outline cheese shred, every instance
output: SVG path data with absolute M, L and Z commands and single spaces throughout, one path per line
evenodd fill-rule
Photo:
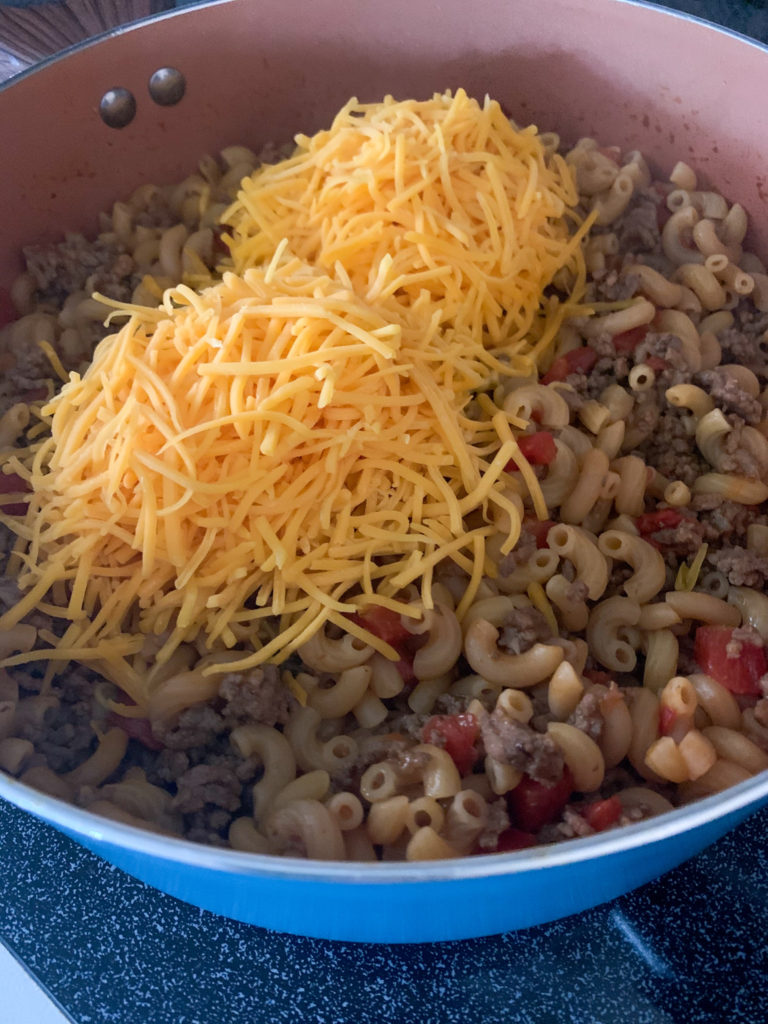
M 150 698 L 139 672 L 129 668 L 147 636 L 159 636 L 157 662 L 167 662 L 180 645 L 196 641 L 212 652 L 236 648 L 206 673 L 282 661 L 320 629 L 372 604 L 409 612 L 403 589 L 415 585 L 429 608 L 434 567 L 447 557 L 467 572 L 469 584 L 460 611 L 468 608 L 489 565 L 484 551 L 501 508 L 508 524 L 507 549 L 520 530 L 518 485 L 503 469 L 516 448 L 511 419 L 488 398 L 501 374 L 528 375 L 581 295 L 578 289 L 563 303 L 542 294 L 562 268 L 584 281 L 580 228 L 573 232 L 576 187 L 562 158 L 547 152 L 534 128 L 515 129 L 492 100 L 479 105 L 461 91 L 420 103 L 347 104 L 328 131 L 298 137 L 296 155 L 247 178 L 223 221 L 230 229 L 231 258 L 217 282 L 197 292 L 183 285 L 167 291 L 157 309 L 120 305 L 128 321 L 100 343 L 85 374 L 75 374 L 41 410 L 51 433 L 14 457 L 33 490 L 25 519 L 0 516 L 23 538 L 16 551 L 22 600 L 0 618 L 0 629 L 10 628 L 35 606 L 55 607 L 65 626 L 57 646 L 13 656 L 13 663 L 39 658 L 87 660 L 143 704 Z M 537 513 L 546 511 L 534 474 L 528 484 Z M 277 630 L 260 631 L 266 615 L 273 615 Z
M 577 187 L 563 157 L 546 150 L 534 126 L 520 130 L 512 125 L 497 102 L 486 98 L 482 106 L 461 90 L 424 101 L 387 99 L 367 106 L 353 99 L 339 112 L 329 130 L 296 138 L 297 148 L 291 159 L 261 168 L 242 183 L 238 197 L 221 219 L 230 227 L 231 267 L 238 272 L 269 259 L 281 243 L 302 259 L 331 273 L 338 262 L 355 291 L 382 311 L 424 320 L 437 310 L 440 326 L 446 325 L 486 346 L 513 347 L 529 339 L 539 314 L 543 290 L 564 266 L 583 280 L 584 266 L 579 244 L 584 230 L 570 231 L 567 216 L 578 201 Z

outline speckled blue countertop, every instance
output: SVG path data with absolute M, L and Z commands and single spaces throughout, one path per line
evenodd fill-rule
M 765 924 L 768 920 L 768 809 L 689 863 L 628 896 L 584 914 L 557 923 L 489 939 L 413 946 L 366 946 L 297 938 L 240 924 L 191 907 L 144 886 L 13 807 L 0 803 L 0 936 L 79 1024 L 434 1024 L 736 1024 L 762 1024 L 767 1015 L 768 947 Z
M 761 1024 L 768 1019 L 768 809 L 687 864 L 630 895 L 579 916 L 550 925 L 484 940 L 413 946 L 361 946 L 297 938 L 234 922 L 196 909 L 141 884 L 23 812 L 0 801 L 0 938 L 77 1024 L 381 1024 L 699 1024 Z M 666 5 L 696 14 L 768 42 L 767 0 L 681 0 Z M 14 1024 L 5 1015 L 0 993 L 0 1024 Z

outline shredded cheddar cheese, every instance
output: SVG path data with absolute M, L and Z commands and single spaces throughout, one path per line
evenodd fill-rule
M 521 459 L 511 427 L 520 427 L 489 397 L 501 375 L 529 373 L 583 293 L 582 232 L 569 210 L 578 198 L 566 164 L 545 150 L 534 129 L 516 130 L 491 100 L 480 106 L 461 92 L 427 101 L 344 107 L 329 131 L 298 139 L 298 154 L 249 178 L 224 220 L 231 228 L 232 268 L 208 288 L 169 288 L 157 309 L 113 303 L 129 321 L 100 343 L 85 374 L 74 374 L 42 410 L 51 434 L 14 456 L 13 465 L 31 484 L 32 496 L 23 522 L 0 516 L 20 534 L 15 553 L 22 599 L 0 618 L 0 629 L 9 628 L 38 606 L 64 621 L 63 636 L 47 635 L 49 647 L 9 657 L 4 665 L 40 658 L 87 661 L 123 688 L 141 709 L 151 701 L 141 654 L 148 636 L 159 637 L 156 664 L 168 663 L 181 644 L 196 642 L 211 653 L 236 648 L 223 660 L 209 659 L 206 673 L 246 669 L 269 660 L 281 662 L 328 623 L 341 627 L 393 658 L 397 652 L 347 617 L 373 603 L 410 614 L 406 589 L 415 585 L 426 608 L 432 606 L 432 574 L 443 559 L 453 560 L 469 577 L 459 616 L 470 606 L 483 576 L 496 574 L 485 554 L 486 539 L 504 523 L 506 552 L 519 537 L 522 488 L 527 485 L 538 513 L 547 513 L 534 473 L 519 484 L 504 472 L 510 458 Z M 568 303 L 543 298 L 544 289 L 564 267 L 574 283 Z
M 681 562 L 676 576 L 674 589 L 678 591 L 692 591 L 696 585 L 708 550 L 708 544 L 702 544 L 698 550 L 690 565 L 684 562 Z
M 282 630 L 273 641 L 226 667 L 232 669 L 286 656 L 326 621 L 341 623 L 363 603 L 393 601 L 408 584 L 430 578 L 436 564 L 447 556 L 487 574 L 482 540 L 496 528 L 486 522 L 468 530 L 464 517 L 489 503 L 507 511 L 514 543 L 520 518 L 499 484 L 515 443 L 499 437 L 492 423 L 468 421 L 465 409 L 474 387 L 488 374 L 481 351 L 453 336 L 391 322 L 329 278 L 293 259 L 286 265 L 231 274 L 199 294 L 183 286 L 167 292 L 164 310 L 135 311 L 127 325 L 101 343 L 86 374 L 73 378 L 42 411 L 51 418 L 51 437 L 38 445 L 28 468 L 34 494 L 22 533 L 28 544 L 18 581 L 26 596 L 0 621 L 0 629 L 19 619 L 64 579 L 69 599 L 58 613 L 70 623 L 52 657 L 110 661 L 138 652 L 144 636 L 168 634 L 157 661 L 202 634 L 207 645 L 231 647 L 253 635 L 265 611 L 281 618 Z M 359 585 L 363 595 L 346 596 Z
M 563 267 L 572 273 L 575 294 L 583 290 L 585 271 L 573 211 L 579 196 L 570 170 L 561 156 L 547 151 L 534 127 L 519 130 L 510 123 L 498 103 L 487 98 L 482 106 L 460 89 L 428 100 L 361 104 L 353 99 L 340 111 L 329 130 L 296 138 L 297 150 L 291 159 L 261 169 L 243 181 L 238 198 L 221 219 L 233 229 L 229 240 L 233 267 L 238 272 L 267 260 L 282 241 L 303 260 L 338 275 L 340 269 L 356 293 L 381 310 L 451 327 L 490 347 L 527 342 L 539 316 L 543 291 Z
M 526 591 L 529 599 L 534 607 L 543 614 L 553 634 L 558 635 L 559 628 L 555 613 L 543 587 L 540 583 L 533 581 L 528 586 Z

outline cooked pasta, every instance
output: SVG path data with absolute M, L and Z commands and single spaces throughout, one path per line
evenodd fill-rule
M 746 245 L 748 216 L 683 160 L 657 178 L 642 155 L 584 139 L 561 151 L 557 136 L 510 124 L 493 101 L 478 104 L 461 91 L 427 100 L 346 105 L 329 130 L 278 151 L 229 147 L 177 184 L 143 186 L 102 216 L 97 240 L 70 236 L 52 250 L 27 249 L 27 268 L 9 289 L 19 317 L 0 330 L 3 357 L 14 364 L 0 390 L 0 502 L 5 574 L 0 587 L 0 769 L 43 791 L 128 824 L 259 854 L 331 859 L 415 861 L 513 850 L 624 826 L 768 771 L 768 274 Z

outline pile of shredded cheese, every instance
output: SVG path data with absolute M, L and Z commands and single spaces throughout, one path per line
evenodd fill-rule
M 233 267 L 238 272 L 268 259 L 283 240 L 300 259 L 346 279 L 357 294 L 384 311 L 429 321 L 437 311 L 440 323 L 489 346 L 515 345 L 527 338 L 540 311 L 543 291 L 564 266 L 572 271 L 574 292 L 582 290 L 585 274 L 572 208 L 579 200 L 573 177 L 562 156 L 547 150 L 534 126 L 520 130 L 511 124 L 498 103 L 487 98 L 482 106 L 460 89 L 425 102 L 386 100 L 365 106 L 352 99 L 339 113 L 330 130 L 296 138 L 297 150 L 291 159 L 260 169 L 242 183 L 238 198 L 221 219 L 232 228 L 229 242 Z
M 568 266 L 576 283 L 585 278 L 577 234 L 568 233 L 563 215 L 577 198 L 564 162 L 547 155 L 534 129 L 513 130 L 495 103 L 477 104 L 461 92 L 427 101 L 345 107 L 330 130 L 300 141 L 296 157 L 254 174 L 225 218 L 233 227 L 233 271 L 198 293 L 183 285 L 168 291 L 157 310 L 128 307 L 129 322 L 101 342 L 85 375 L 74 374 L 42 412 L 51 423 L 51 436 L 14 456 L 9 467 L 28 478 L 34 494 L 23 522 L 8 520 L 20 537 L 16 550 L 23 599 L 0 619 L 4 630 L 38 607 L 66 621 L 62 638 L 50 637 L 51 647 L 6 659 L 6 665 L 38 658 L 91 662 L 142 705 L 149 695 L 132 663 L 149 635 L 161 637 L 160 664 L 182 644 L 200 640 L 211 651 L 237 647 L 243 656 L 220 667 L 227 672 L 286 657 L 327 623 L 336 623 L 393 656 L 396 652 L 345 617 L 373 603 L 407 611 L 403 590 L 415 583 L 428 608 L 435 565 L 448 557 L 468 573 L 469 583 L 459 614 L 472 602 L 482 575 L 495 572 L 485 557 L 485 539 L 504 522 L 509 551 L 519 536 L 521 501 L 504 467 L 513 456 L 530 484 L 537 485 L 512 435 L 517 424 L 485 394 L 500 373 L 529 373 L 536 355 L 550 345 L 567 307 L 541 297 L 556 271 Z M 264 618 L 277 617 L 271 640 L 257 639 Z

